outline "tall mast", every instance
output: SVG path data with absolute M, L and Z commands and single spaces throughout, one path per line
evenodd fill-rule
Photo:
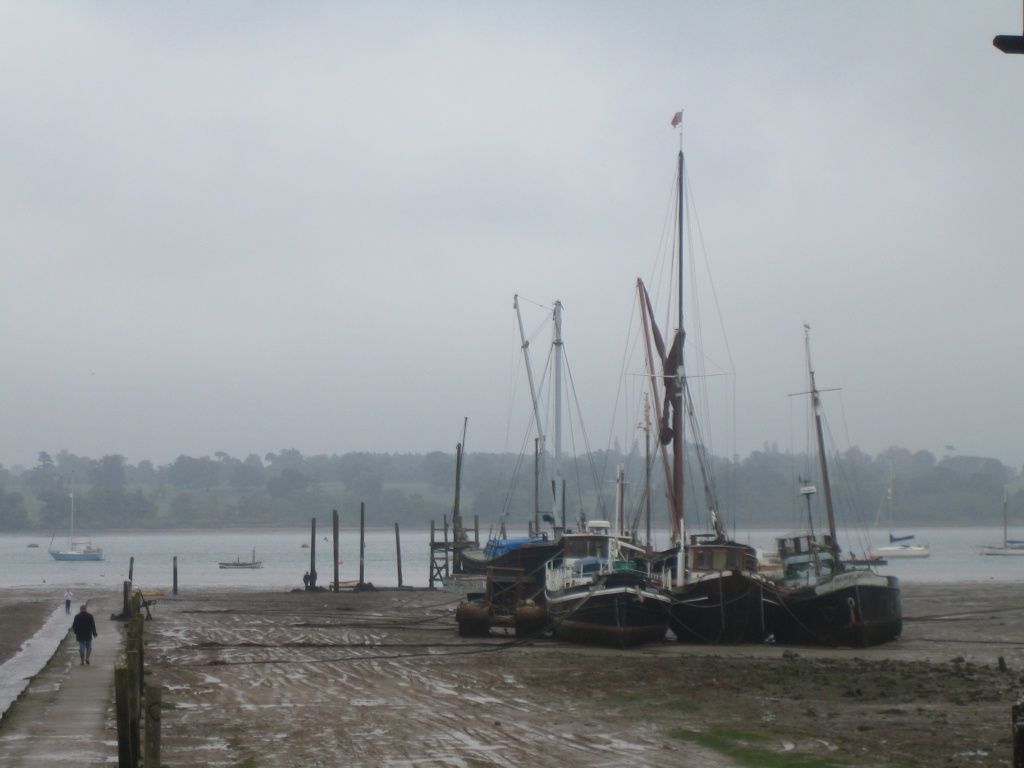
M 645 439 L 645 490 L 644 494 L 645 506 L 646 538 L 646 546 L 649 551 L 652 545 L 651 530 L 651 472 L 650 449 L 650 432 L 651 428 L 650 405 L 647 393 L 645 393 L 643 403 L 643 428 Z
M 684 218 L 685 211 L 684 200 L 684 155 L 681 148 L 678 157 L 678 264 L 678 327 L 676 341 L 678 355 L 676 375 L 677 379 L 676 395 L 679 399 L 673 406 L 672 412 L 673 448 L 673 489 L 676 505 L 676 527 L 680 542 L 685 542 L 684 485 L 684 477 L 683 473 L 685 449 L 684 430 L 685 421 L 683 416 L 684 406 L 684 381 L 683 350 L 685 337 L 684 324 Z
M 564 531 L 566 525 L 564 501 L 564 483 L 561 472 L 561 411 L 563 348 L 561 331 L 562 305 L 560 301 L 555 300 L 553 312 L 554 336 L 553 342 L 554 352 L 554 468 L 553 474 L 555 503 L 554 514 L 555 520 L 560 520 Z
M 824 496 L 831 539 L 831 547 L 836 565 L 840 564 L 838 543 L 825 446 L 824 442 L 819 393 L 816 387 L 814 371 L 811 358 L 809 335 L 811 326 L 805 322 L 805 347 L 809 379 L 809 386 L 815 423 L 818 451 L 819 464 L 822 482 L 824 489 Z
M 74 534 L 74 471 L 72 470 L 70 477 L 69 493 L 70 503 L 70 537 L 69 548 L 73 550 Z

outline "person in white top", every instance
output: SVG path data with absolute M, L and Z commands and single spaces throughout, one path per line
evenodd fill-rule
M 68 588 L 64 595 L 66 613 L 70 615 L 70 609 L 73 598 L 73 592 Z

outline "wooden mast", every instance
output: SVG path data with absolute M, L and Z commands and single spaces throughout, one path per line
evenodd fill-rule
M 831 549 L 837 569 L 841 565 L 834 512 L 823 431 L 820 409 L 820 399 L 819 392 L 816 387 L 814 371 L 811 358 L 809 335 L 811 326 L 805 321 L 804 325 L 805 335 L 805 347 L 809 379 L 809 385 L 814 416 L 821 478 L 824 489 L 824 497 L 831 540 Z
M 681 148 L 678 155 L 678 312 L 678 328 L 674 346 L 678 351 L 677 367 L 675 374 L 677 379 L 676 392 L 677 402 L 673 403 L 672 416 L 673 446 L 673 492 L 675 503 L 675 518 L 673 522 L 673 534 L 682 547 L 685 535 L 684 494 L 684 466 L 685 450 L 684 429 L 685 421 L 683 417 L 684 401 L 684 383 L 683 350 L 685 338 L 684 323 L 684 217 L 685 213 L 684 200 L 684 155 Z

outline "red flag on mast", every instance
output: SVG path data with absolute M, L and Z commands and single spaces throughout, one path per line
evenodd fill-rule
M 683 112 L 679 110 L 673 117 L 671 121 L 671 126 L 674 128 L 678 126 L 682 121 L 683 116 Z

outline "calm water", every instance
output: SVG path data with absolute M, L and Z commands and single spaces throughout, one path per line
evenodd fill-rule
M 108 587 L 116 590 L 127 577 L 130 555 L 135 557 L 134 582 L 143 589 L 169 589 L 172 577 L 172 556 L 178 556 L 179 587 L 230 587 L 285 588 L 302 587 L 302 576 L 309 568 L 309 529 L 280 530 L 108 533 L 95 536 L 92 541 L 105 549 L 106 561 L 95 563 L 56 562 L 47 554 L 48 538 L 35 535 L 7 535 L 0 537 L 0 587 L 52 585 L 62 595 L 65 587 Z M 1024 557 L 987 557 L 976 555 L 976 546 L 1002 541 L 1002 528 L 934 528 L 917 530 L 916 543 L 930 543 L 931 557 L 918 560 L 892 560 L 880 572 L 894 575 L 906 582 L 992 581 L 1011 582 L 1024 581 Z M 367 530 L 364 579 L 378 586 L 395 586 L 397 580 L 394 528 Z M 403 583 L 412 586 L 427 586 L 429 531 L 411 529 L 402 531 Z M 342 581 L 359 578 L 358 530 L 343 529 L 341 533 L 339 574 Z M 843 548 L 862 551 L 866 546 L 886 544 L 886 531 L 874 531 L 854 535 L 840 533 Z M 317 544 L 317 568 L 321 585 L 332 578 L 332 545 L 320 532 Z M 779 530 L 740 532 L 736 538 L 760 547 L 774 547 L 774 537 L 786 532 Z M 249 560 L 253 548 L 265 567 L 258 570 L 220 570 L 218 561 Z M 665 546 L 667 537 L 660 532 L 659 543 Z M 28 548 L 28 543 L 37 543 L 39 548 Z

